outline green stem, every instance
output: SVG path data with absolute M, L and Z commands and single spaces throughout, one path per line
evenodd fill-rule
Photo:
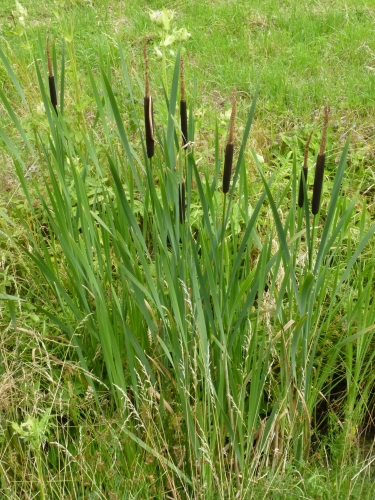
M 317 214 L 313 216 L 313 222 L 312 233 L 310 249 L 309 256 L 309 271 L 313 270 L 312 269 L 312 261 L 314 244 L 315 234 L 315 226 L 316 218 L 318 214 Z
M 165 90 L 167 90 L 167 76 L 166 65 L 166 61 L 165 44 L 164 46 L 165 38 L 163 33 L 162 38 L 162 70 L 163 82 Z
M 225 229 L 224 225 L 225 221 L 226 203 L 227 198 L 225 193 L 224 196 L 223 211 L 222 222 L 221 241 L 220 272 L 219 276 L 220 296 L 221 294 L 220 301 L 222 310 L 224 313 L 224 299 L 225 295 L 224 290 L 224 249 L 225 233 Z
M 36 451 L 35 456 L 37 467 L 38 476 L 40 493 L 41 497 L 41 500 L 45 500 L 46 497 L 44 487 L 43 477 L 42 466 L 41 462 L 40 451 Z

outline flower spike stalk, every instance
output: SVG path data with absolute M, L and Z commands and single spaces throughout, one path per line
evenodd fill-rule
M 325 150 L 326 146 L 327 132 L 329 116 L 329 109 L 326 105 L 325 112 L 324 123 L 322 137 L 320 146 L 320 150 L 318 154 L 316 165 L 314 182 L 312 202 L 312 214 L 315 215 L 319 212 L 321 195 L 324 175 L 325 161 Z
M 310 142 L 313 134 L 312 130 L 308 138 L 305 146 L 304 157 L 303 170 L 302 168 L 299 187 L 298 207 L 302 208 L 303 207 L 304 199 L 304 193 L 303 180 L 302 176 L 304 175 L 305 181 L 305 183 L 307 183 L 308 171 L 308 165 L 307 167 L 308 159 L 308 155 Z
M 56 114 L 57 115 L 58 115 L 57 106 L 57 96 L 55 82 L 53 73 L 51 57 L 50 53 L 49 36 L 47 36 L 46 48 L 47 52 L 48 73 L 49 75 L 48 80 L 49 78 L 49 86 L 50 96 L 51 102 L 55 110 Z
M 230 186 L 230 182 L 232 170 L 234 145 L 233 147 L 234 139 L 234 129 L 236 114 L 236 88 L 233 94 L 232 109 L 230 123 L 230 127 L 228 140 L 225 151 L 224 167 L 223 184 L 223 192 L 224 194 L 228 193 Z
M 154 157 L 154 146 L 153 123 L 153 106 L 152 99 L 150 95 L 149 78 L 149 71 L 147 51 L 147 41 L 144 47 L 145 75 L 145 86 L 144 109 L 145 128 L 146 142 L 146 147 L 148 159 Z

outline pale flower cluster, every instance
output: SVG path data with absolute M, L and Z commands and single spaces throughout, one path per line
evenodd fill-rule
M 28 14 L 27 9 L 24 7 L 16 0 L 16 9 L 14 12 L 15 17 L 17 17 L 19 23 L 23 26 L 25 26 L 25 22 Z
M 192 36 L 185 27 L 178 29 L 174 28 L 172 32 L 170 32 L 171 28 L 171 24 L 175 16 L 175 12 L 172 10 L 166 9 L 154 11 L 150 9 L 149 14 L 151 21 L 160 29 L 161 40 L 160 44 L 161 48 L 159 46 L 155 46 L 154 49 L 155 54 L 158 58 L 162 58 L 162 49 L 171 45 L 176 42 L 180 43 L 188 40 Z

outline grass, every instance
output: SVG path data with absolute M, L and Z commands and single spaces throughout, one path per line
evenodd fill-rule
M 193 34 L 183 43 L 186 99 L 189 110 L 189 147 L 182 150 L 178 119 L 180 51 L 157 62 L 151 47 L 161 38 L 139 2 L 128 6 L 109 2 L 101 7 L 66 1 L 31 6 L 24 28 L 10 3 L 1 31 L 6 44 L 2 58 L 2 151 L 9 190 L 1 193 L 1 310 L 4 332 L 1 338 L 1 492 L 8 498 L 357 498 L 373 498 L 372 451 L 362 440 L 371 430 L 373 410 L 373 339 L 374 327 L 372 238 L 375 231 L 371 202 L 371 142 L 360 134 L 371 133 L 372 85 L 370 34 L 375 13 L 365 5 L 311 2 L 310 10 L 294 4 L 255 3 L 246 18 L 247 2 L 165 6 L 178 10 L 177 24 Z M 327 100 L 333 112 L 328 137 L 322 202 L 316 215 L 310 216 L 312 173 L 321 138 L 321 107 Z M 143 121 L 144 75 L 143 46 L 149 33 L 150 85 L 155 114 L 155 156 L 147 158 Z M 228 193 L 222 194 L 223 152 L 228 136 L 230 100 L 235 86 L 238 94 L 233 172 Z M 50 19 L 52 66 L 58 88 L 58 116 L 49 102 L 45 31 L 34 24 L 37 19 Z M 305 142 L 313 126 L 316 130 L 311 138 L 303 207 L 297 205 Z M 354 48 L 352 40 L 361 37 L 365 46 Z M 184 180 L 186 208 L 180 202 Z M 351 148 L 345 139 L 352 130 Z

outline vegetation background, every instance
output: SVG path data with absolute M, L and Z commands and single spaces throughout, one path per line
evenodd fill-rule
M 0 494 L 7 498 L 140 498 L 278 498 L 340 499 L 373 498 L 374 328 L 373 281 L 374 184 L 375 8 L 365 1 L 226 0 L 181 2 L 80 0 L 2 1 L 0 19 L 2 61 L 0 65 L 0 216 Z M 180 55 L 178 42 L 162 47 L 167 35 L 150 20 L 150 9 L 175 11 L 171 30 L 185 28 L 191 36 L 181 44 L 185 70 L 186 99 L 191 109 L 188 134 L 194 137 L 194 160 L 172 141 L 180 126 L 169 117 L 179 93 L 175 65 Z M 330 107 L 322 208 L 317 220 L 295 206 L 306 140 L 313 129 L 307 166 L 313 172 L 322 132 L 323 106 Z M 147 39 L 151 86 L 159 146 L 152 177 L 141 140 L 144 87 L 143 47 Z M 229 200 L 221 192 L 223 150 L 227 139 L 234 87 L 237 91 L 235 158 L 243 158 L 234 169 L 239 178 Z M 59 118 L 48 112 L 46 34 L 50 36 L 53 67 L 64 112 L 59 101 Z M 176 211 L 182 176 L 186 178 L 188 197 L 188 223 L 179 225 Z M 123 328 L 129 343 L 117 360 L 114 347 Z M 128 301 L 122 298 L 126 289 L 133 290 Z M 312 173 L 305 194 L 311 197 Z M 251 107 L 259 88 L 254 118 Z M 179 313 L 185 320 L 173 327 Z M 179 177 L 172 177 L 176 163 Z

